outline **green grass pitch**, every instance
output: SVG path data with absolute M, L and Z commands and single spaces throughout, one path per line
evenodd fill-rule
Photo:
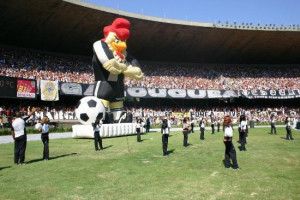
M 50 161 L 42 161 L 42 141 L 32 141 L 27 143 L 26 158 L 27 165 L 23 166 L 13 165 L 13 144 L 0 144 L 0 199 L 119 199 L 139 200 L 144 199 L 257 199 L 300 199 L 300 136 L 299 131 L 292 130 L 295 140 L 285 140 L 285 128 L 277 128 L 279 135 L 271 135 L 269 128 L 256 128 L 250 130 L 246 152 L 239 152 L 237 140 L 238 136 L 236 129 L 234 133 L 234 144 L 237 151 L 237 160 L 241 170 L 225 169 L 223 164 L 224 154 L 223 133 L 217 132 L 212 136 L 210 130 L 205 131 L 205 141 L 199 139 L 199 129 L 189 136 L 188 142 L 192 145 L 183 147 L 183 135 L 179 132 L 171 132 L 168 149 L 171 153 L 166 157 L 162 156 L 161 133 L 149 133 L 142 136 L 143 143 L 136 143 L 136 136 L 109 138 L 103 139 L 104 151 L 95 152 L 93 139 L 62 139 L 50 140 Z

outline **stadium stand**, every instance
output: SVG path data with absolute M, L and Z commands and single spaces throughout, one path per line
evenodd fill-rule
M 163 88 L 174 89 L 215 89 L 228 90 L 247 89 L 245 90 L 258 89 L 264 90 L 273 89 L 300 89 L 300 69 L 299 65 L 252 65 L 248 64 L 242 65 L 233 65 L 228 64 L 220 65 L 206 64 L 208 65 L 198 64 L 179 64 L 173 63 L 167 64 L 163 63 L 143 63 L 141 68 L 145 75 L 141 82 L 127 78 L 125 80 L 125 86 L 130 87 Z M 0 59 L 0 76 L 6 76 L 42 80 L 57 80 L 61 82 L 66 82 L 89 83 L 93 84 L 94 80 L 93 70 L 89 58 L 79 58 L 68 56 L 58 55 L 54 55 L 38 52 L 31 51 L 24 49 L 15 49 L 1 48 Z

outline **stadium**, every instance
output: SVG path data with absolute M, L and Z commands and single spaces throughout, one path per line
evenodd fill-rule
M 22 1 L 20 0 L 0 1 L 1 30 L 0 39 L 0 97 L 1 127 L 8 127 L 14 114 L 18 112 L 27 113 L 32 107 L 39 108 L 36 118 L 29 122 L 32 126 L 46 114 L 55 126 L 67 126 L 79 124 L 75 113 L 76 103 L 85 96 L 92 96 L 95 89 L 95 78 L 92 64 L 93 44 L 104 37 L 103 28 L 111 23 L 117 18 L 125 18 L 130 21 L 130 38 L 127 42 L 127 51 L 139 61 L 144 76 L 140 81 L 124 78 L 124 106 L 127 112 L 132 113 L 134 122 L 140 117 L 144 121 L 149 118 L 153 127 L 160 127 L 163 118 L 170 117 L 172 126 L 181 127 L 183 119 L 196 120 L 197 126 L 200 118 L 205 120 L 207 126 L 227 115 L 232 115 L 235 125 L 241 115 L 246 115 L 251 127 L 262 125 L 269 126 L 271 117 L 275 116 L 278 123 L 282 125 L 288 116 L 292 118 L 294 130 L 300 129 L 299 117 L 300 113 L 300 28 L 295 26 L 283 27 L 242 24 L 202 23 L 154 17 L 121 11 L 88 3 L 78 0 L 53 0 L 49 1 L 33 0 Z M 268 194 L 271 190 L 252 192 L 251 196 L 239 193 L 225 196 L 211 196 L 204 192 L 201 198 L 191 189 L 186 199 L 223 199 L 241 197 L 263 199 L 277 199 L 274 195 Z M 59 191 L 60 195 L 39 193 L 35 196 L 29 192 L 24 196 L 35 198 L 74 199 L 95 199 L 96 195 L 85 196 L 83 191 L 78 192 L 83 186 L 73 186 L 77 188 L 73 195 L 63 193 L 61 189 L 53 188 L 53 191 Z M 136 190 L 124 197 L 122 187 L 118 185 L 114 195 L 108 189 L 115 186 L 108 184 L 101 199 L 139 199 Z M 185 199 L 180 193 L 181 189 L 177 188 L 164 195 L 155 194 L 148 190 L 140 196 L 149 200 L 152 195 L 158 199 Z M 55 98 L 51 100 L 43 99 L 45 95 L 43 81 L 57 82 Z M 129 175 L 125 179 L 136 179 L 139 184 L 152 180 L 151 186 L 155 187 L 160 184 L 150 176 L 151 172 L 146 168 L 145 180 L 135 176 L 130 176 L 131 170 L 122 172 Z M 127 148 L 129 153 L 143 151 L 141 147 L 131 151 L 127 138 L 127 147 L 116 139 L 108 149 L 107 159 L 121 152 L 108 152 L 116 146 Z M 287 163 L 294 166 L 290 174 L 298 179 L 299 161 L 295 142 L 294 153 Z M 73 145 L 69 139 L 66 145 L 70 151 L 62 156 L 69 160 L 75 155 L 84 161 L 85 159 Z M 213 187 L 207 192 L 211 194 L 224 187 L 218 184 L 225 180 L 221 178 L 214 180 L 204 180 Z M 117 184 L 119 173 L 108 170 L 110 162 L 105 159 L 104 164 L 107 168 L 103 171 L 115 174 L 112 184 Z M 299 192 L 292 191 L 288 194 L 276 196 L 280 199 L 285 198 L 295 199 L 299 198 Z M 298 186 L 300 182 L 295 179 L 286 181 L 283 176 L 276 181 Z M 134 164 L 130 163 L 130 154 L 119 160 L 126 160 L 123 164 L 129 165 L 133 171 L 138 170 Z M 154 160 L 141 159 L 138 154 L 131 157 L 139 163 L 154 163 Z M 175 181 L 193 183 L 203 190 L 195 180 L 179 180 L 172 174 Z M 267 143 L 266 148 L 272 153 L 277 154 L 275 145 Z M 78 172 L 83 179 L 85 174 L 71 167 L 74 177 Z M 68 175 L 69 181 L 61 185 L 63 189 L 68 190 L 67 186 L 73 179 Z M 3 199 L 13 199 L 18 198 L 6 193 Z M 177 168 L 187 167 L 182 164 L 172 168 L 176 174 Z M 84 140 L 77 141 L 80 147 L 85 148 Z M 265 145 L 260 138 L 256 136 L 259 146 Z M 82 163 L 81 168 L 89 172 L 96 167 L 84 168 Z M 252 179 L 259 182 L 258 187 L 262 187 L 264 181 Z M 231 181 L 241 177 L 235 173 Z M 146 140 L 152 141 L 153 137 L 148 134 Z M 189 163 L 192 169 L 199 163 Z M 63 145 L 52 142 L 58 149 Z M 1 177 L 6 169 L 0 167 Z M 131 187 L 121 180 L 127 190 Z M 91 154 L 92 161 L 85 161 L 93 163 L 96 158 Z M 211 178 L 219 175 L 211 171 Z M 97 193 L 96 188 L 89 185 L 93 192 Z M 185 164 L 190 162 L 182 155 Z M 209 152 L 214 144 L 209 142 Z M 104 177 L 102 181 L 109 181 L 109 177 Z M 274 139 L 265 139 L 277 144 Z M 251 168 L 255 169 L 256 163 L 252 163 Z M 266 177 L 267 182 L 271 182 L 272 178 Z M 274 160 L 273 166 L 281 162 Z M 161 184 L 169 183 L 165 178 Z M 70 167 L 66 162 L 62 167 Z M 153 154 L 143 152 L 144 156 Z M 272 154 L 265 157 L 272 159 Z M 160 187 L 158 192 L 165 192 Z M 51 173 L 57 180 L 61 179 Z M 146 190 L 139 185 L 138 189 Z M 165 165 L 169 161 L 161 161 Z M 259 175 L 252 172 L 251 176 Z M 176 164 L 178 159 L 171 162 Z M 190 148 L 197 148 L 196 144 Z M 153 166 L 151 170 L 158 170 Z M 40 179 L 34 183 L 41 183 Z M 57 159 L 61 156 L 58 152 Z M 59 162 L 60 158 L 53 161 Z M 204 177 L 201 171 L 200 177 Z M 237 187 L 230 183 L 231 187 Z M 218 185 L 214 189 L 213 184 Z M 83 154 L 89 151 L 84 150 Z M 46 166 L 36 166 L 42 168 Z M 8 169 L 13 171 L 13 167 Z

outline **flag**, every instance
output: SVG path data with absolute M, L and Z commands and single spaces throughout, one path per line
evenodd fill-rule
M 41 100 L 46 101 L 57 101 L 59 100 L 58 89 L 58 81 L 55 81 L 41 80 L 40 84 L 40 88 Z

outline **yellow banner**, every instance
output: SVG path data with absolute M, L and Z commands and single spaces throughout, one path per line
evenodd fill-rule
M 183 117 L 181 118 L 190 117 L 190 113 L 188 112 L 172 112 L 172 115 L 176 117 L 176 118 L 180 118 Z

